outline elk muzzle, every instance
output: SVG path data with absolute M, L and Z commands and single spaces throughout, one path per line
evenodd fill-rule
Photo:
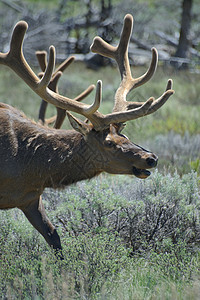
M 148 167 L 152 167 L 152 168 L 157 166 L 158 159 L 156 155 L 154 154 L 152 154 L 152 156 L 147 158 L 146 160 L 148 165 L 150 166 Z
M 136 168 L 134 165 L 132 170 L 134 175 L 139 178 L 142 179 L 144 179 L 148 177 L 149 175 L 150 177 L 151 172 L 149 170 L 145 169 Z M 155 154 L 151 153 L 146 159 L 147 168 L 152 168 L 157 166 L 158 158 Z

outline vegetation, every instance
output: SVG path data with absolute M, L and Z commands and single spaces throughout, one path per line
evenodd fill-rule
M 200 295 L 200 258 L 199 254 L 200 236 L 200 158 L 199 154 L 200 144 L 200 96 L 199 74 L 186 71 L 177 73 L 172 69 L 160 64 L 154 78 L 148 83 L 131 93 L 130 98 L 139 101 L 144 101 L 151 96 L 158 97 L 164 89 L 168 78 L 173 78 L 175 94 L 160 110 L 152 115 L 128 123 L 123 132 L 132 140 L 159 155 L 159 166 L 147 180 L 143 181 L 131 176 L 122 176 L 102 175 L 92 180 L 79 183 L 62 191 L 45 190 L 43 198 L 49 217 L 56 226 L 62 239 L 65 261 L 57 261 L 42 237 L 33 229 L 20 210 L 0 211 L 0 299 L 147 299 L 170 299 L 197 300 Z M 103 101 L 101 111 L 106 114 L 112 110 L 114 93 L 119 83 L 119 75 L 115 67 L 106 67 L 95 72 L 86 68 L 84 64 L 74 63 L 61 78 L 59 92 L 72 98 L 79 93 L 90 84 L 103 78 Z M 0 101 L 13 105 L 23 111 L 30 117 L 36 120 L 40 103 L 40 100 L 18 77 L 1 65 L 0 72 Z M 134 77 L 142 74 L 147 68 L 135 67 L 133 71 Z M 55 110 L 49 105 L 48 116 L 54 114 Z M 94 93 L 88 97 L 88 104 L 93 100 Z M 63 128 L 70 128 L 67 119 Z M 151 1 L 152 7 L 157 1 Z
M 91 181 L 79 183 L 61 192 L 47 191 L 44 196 L 46 206 L 52 219 L 59 229 L 63 243 L 65 260 L 57 263 L 51 251 L 43 240 L 29 224 L 20 211 L 14 210 L 1 212 L 1 218 L 0 259 L 1 269 L 0 273 L 1 297 L 11 299 L 19 297 L 29 299 L 31 294 L 33 299 L 169 299 L 196 299 L 200 291 L 199 272 L 199 223 L 200 197 L 198 189 L 198 178 L 195 173 L 186 174 L 181 178 L 177 175 L 162 175 L 157 172 L 144 182 L 135 178 L 124 176 L 101 176 Z

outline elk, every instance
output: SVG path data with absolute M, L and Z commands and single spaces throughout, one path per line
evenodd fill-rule
M 56 253 L 61 253 L 61 242 L 56 230 L 47 217 L 42 201 L 41 196 L 46 187 L 60 188 L 82 180 L 89 179 L 103 172 L 115 174 L 130 174 L 142 178 L 147 178 L 150 174 L 149 170 L 157 165 L 158 158 L 155 154 L 133 143 L 121 133 L 124 123 L 152 113 L 159 109 L 174 92 L 172 88 L 172 79 L 168 80 L 166 91 L 157 99 L 151 97 L 145 102 L 134 102 L 125 100 L 130 91 L 147 82 L 153 75 L 157 67 L 158 54 L 156 49 L 152 47 L 152 58 L 150 66 L 145 74 L 137 78 L 132 77 L 128 55 L 128 47 L 133 25 L 133 17 L 128 14 L 125 18 L 119 44 L 115 46 L 111 46 L 99 37 L 95 37 L 91 49 L 95 53 L 114 59 L 117 64 L 121 77 L 121 81 L 114 98 L 114 107 L 112 113 L 104 115 L 98 111 L 101 102 L 102 84 L 101 80 L 97 81 L 95 101 L 90 105 L 79 102 L 93 89 L 93 85 L 78 97 L 73 99 L 60 95 L 55 89 L 53 90 L 48 87 L 54 76 L 60 76 L 60 71 L 53 73 L 55 61 L 55 47 L 50 46 L 48 64 L 43 65 L 42 69 L 44 73 L 41 79 L 33 72 L 24 57 L 22 47 L 24 36 L 28 26 L 26 22 L 21 21 L 16 24 L 11 38 L 10 49 L 7 53 L 0 53 L 0 63 L 9 67 L 29 85 L 31 89 L 47 102 L 67 113 L 73 130 L 66 130 L 58 129 L 61 125 L 56 128 L 51 128 L 32 121 L 17 109 L 3 103 L 0 104 L 0 153 L 1 157 L 0 166 L 0 209 L 20 208 L 30 222 L 39 232 Z M 87 121 L 80 120 L 72 115 L 69 111 L 77 113 L 85 117 Z M 57 121 L 62 124 L 62 119 Z

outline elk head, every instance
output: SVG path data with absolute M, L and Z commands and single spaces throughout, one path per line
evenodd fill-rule
M 85 142 L 95 158 L 94 164 L 98 165 L 98 159 L 100 162 L 100 167 L 99 172 L 105 171 L 105 172 L 113 174 L 125 174 L 134 175 L 140 178 L 144 178 L 149 177 L 150 173 L 147 169 L 157 166 L 157 158 L 154 154 L 131 142 L 125 135 L 121 134 L 121 129 L 119 124 L 111 124 L 106 128 L 102 130 L 96 130 L 92 124 L 88 124 L 81 121 L 76 118 L 69 113 L 67 113 L 68 117 L 73 128 L 77 131 L 81 133 L 84 138 Z
M 121 132 L 126 121 L 135 119 L 152 113 L 161 107 L 174 92 L 172 89 L 172 79 L 168 80 L 166 91 L 158 99 L 150 98 L 145 103 L 128 101 L 126 99 L 129 92 L 147 82 L 153 75 L 157 67 L 158 55 L 156 48 L 152 48 L 152 60 L 149 68 L 145 74 L 138 78 L 133 78 L 131 72 L 128 56 L 128 47 L 132 31 L 133 19 L 131 15 L 126 15 L 124 19 L 124 24 L 119 43 L 116 47 L 111 46 L 99 37 L 96 36 L 90 49 L 95 53 L 114 59 L 118 66 L 121 77 L 121 82 L 119 87 L 116 92 L 113 111 L 111 114 L 103 115 L 97 110 L 90 114 L 84 114 L 91 122 L 91 124 L 83 122 L 74 117 L 69 113 L 67 114 L 73 128 L 82 134 L 93 152 L 101 153 L 104 162 L 103 171 L 115 174 L 133 174 L 140 178 L 147 178 L 151 173 L 147 170 L 156 166 L 158 159 L 156 155 L 133 143 L 125 136 Z M 98 81 L 97 85 L 95 102 L 101 103 L 101 96 L 102 82 Z

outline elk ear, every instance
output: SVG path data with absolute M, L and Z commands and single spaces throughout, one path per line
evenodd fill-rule
M 122 130 L 123 130 L 126 125 L 125 123 L 115 123 L 117 124 L 112 124 L 112 125 L 117 132 L 119 134 L 120 134 Z
M 83 135 L 85 136 L 91 129 L 91 125 L 87 124 L 84 122 L 78 119 L 71 114 L 72 113 L 67 112 L 67 115 L 71 125 L 75 130 L 79 132 Z

